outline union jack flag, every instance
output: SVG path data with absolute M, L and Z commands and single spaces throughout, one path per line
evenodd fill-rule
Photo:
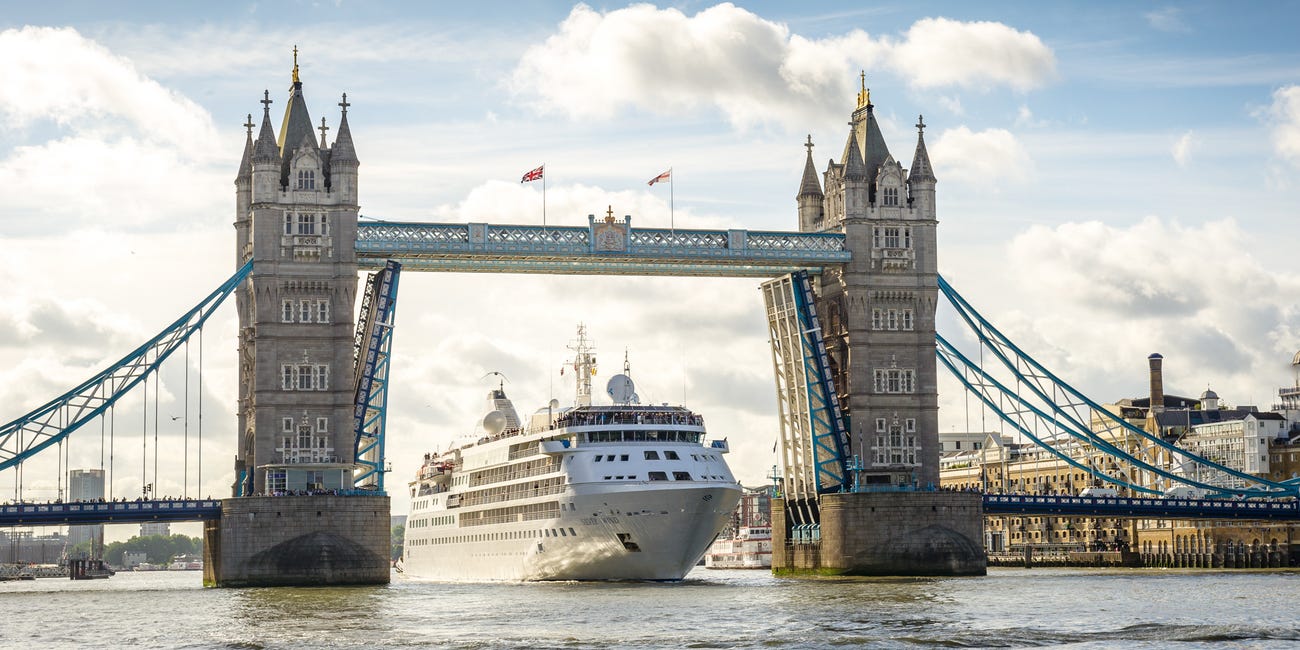
M 544 174 L 544 164 L 524 174 L 521 179 L 521 183 L 525 183 L 542 179 Z

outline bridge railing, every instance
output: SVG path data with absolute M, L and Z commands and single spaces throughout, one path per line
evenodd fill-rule
M 983 501 L 985 514 L 1035 514 L 1039 515 L 1182 519 L 1300 519 L 1300 501 L 1292 500 L 1183 499 L 1128 497 L 1083 497 L 1077 496 L 984 494 Z
M 145 521 L 192 521 L 218 519 L 221 513 L 221 501 L 215 499 L 193 500 L 169 500 L 48 503 L 23 503 L 0 505 L 0 526 L 100 523 L 133 523 Z
M 547 272 L 590 272 L 583 266 L 556 266 L 557 261 L 578 262 L 597 259 L 606 266 L 623 261 L 642 265 L 692 261 L 738 267 L 756 263 L 764 265 L 756 274 L 771 275 L 772 264 L 788 265 L 790 269 L 847 263 L 851 258 L 842 233 L 813 233 L 769 231 L 638 228 L 615 224 L 625 236 L 598 236 L 596 229 L 607 225 L 593 222 L 587 226 L 494 225 L 485 223 L 451 224 L 405 222 L 363 222 L 358 224 L 356 247 L 359 263 L 364 267 L 376 266 L 390 258 L 409 264 L 422 260 L 416 267 L 422 270 L 461 270 L 466 257 L 484 260 L 524 260 L 545 261 Z M 529 267 L 523 265 L 514 270 L 526 271 Z

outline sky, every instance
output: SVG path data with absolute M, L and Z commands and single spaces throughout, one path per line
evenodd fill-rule
M 545 163 L 547 223 L 577 226 L 608 208 L 642 226 L 794 230 L 805 137 L 811 136 L 819 172 L 842 152 L 862 71 L 891 154 L 909 168 L 920 113 L 938 183 L 939 271 L 990 320 L 1058 375 L 1101 402 L 1146 394 L 1146 355 L 1164 354 L 1166 392 L 1195 397 L 1210 386 L 1230 405 L 1272 406 L 1279 388 L 1297 381 L 1290 361 L 1300 346 L 1300 283 L 1292 251 L 1300 236 L 1300 50 L 1293 36 L 1300 9 L 1295 2 L 995 2 L 652 4 L 296 2 L 222 3 L 0 2 L 0 327 L 0 421 L 8 421 L 68 390 L 145 341 L 234 272 L 234 186 L 247 118 L 268 88 L 278 128 L 296 44 L 309 113 L 335 126 L 343 91 L 359 160 L 364 219 L 541 224 L 542 187 L 517 182 L 523 172 Z M 748 486 L 765 483 L 779 426 L 761 297 L 754 279 L 406 274 L 401 283 L 387 430 L 394 514 L 407 510 L 402 488 L 426 451 L 444 448 L 475 430 L 495 370 L 522 413 L 572 395 L 571 375 L 558 375 L 578 323 L 585 323 L 600 353 L 599 389 L 626 355 L 643 400 L 686 404 L 704 415 L 712 436 L 729 439 L 733 472 Z M 124 399 L 114 423 L 113 493 L 135 497 L 159 461 L 156 494 L 226 495 L 234 478 L 235 314 L 227 305 L 204 334 L 202 484 L 197 475 L 197 421 L 183 428 L 187 375 L 191 418 L 198 407 L 197 373 L 170 368 L 157 388 L 159 452 L 138 398 Z M 940 431 L 992 429 L 950 379 L 940 378 Z M 28 463 L 24 497 L 54 498 L 58 464 L 43 458 Z M 100 466 L 98 427 L 74 435 L 66 451 L 72 468 Z M 954 316 L 940 311 L 939 333 L 963 341 Z M 671 167 L 672 203 L 666 187 L 645 182 Z M 0 499 L 11 498 L 13 471 L 0 473 Z

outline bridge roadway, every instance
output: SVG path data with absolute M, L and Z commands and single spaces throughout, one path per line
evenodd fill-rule
M 852 260 L 843 234 L 764 231 L 633 228 L 623 221 L 609 223 L 592 219 L 584 226 L 499 225 L 482 223 L 452 224 L 374 221 L 357 223 L 356 256 L 361 269 L 381 269 L 390 258 L 411 271 L 702 276 L 771 278 L 801 269 L 817 274 L 827 265 L 842 265 Z
M 0 507 L 0 527 L 58 525 L 201 521 L 219 519 L 221 515 L 221 501 L 217 499 L 191 500 L 177 499 L 173 500 L 145 500 L 135 501 L 7 504 Z
M 1210 499 L 1050 496 L 996 494 L 983 494 L 983 502 L 985 515 L 1022 515 L 1078 517 L 1195 520 L 1232 519 L 1245 520 L 1300 520 L 1300 501 L 1293 500 L 1281 501 Z

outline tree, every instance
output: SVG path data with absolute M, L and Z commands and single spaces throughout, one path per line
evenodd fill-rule
M 405 527 L 401 524 L 392 527 L 391 532 L 391 560 L 395 561 L 403 556 Z

